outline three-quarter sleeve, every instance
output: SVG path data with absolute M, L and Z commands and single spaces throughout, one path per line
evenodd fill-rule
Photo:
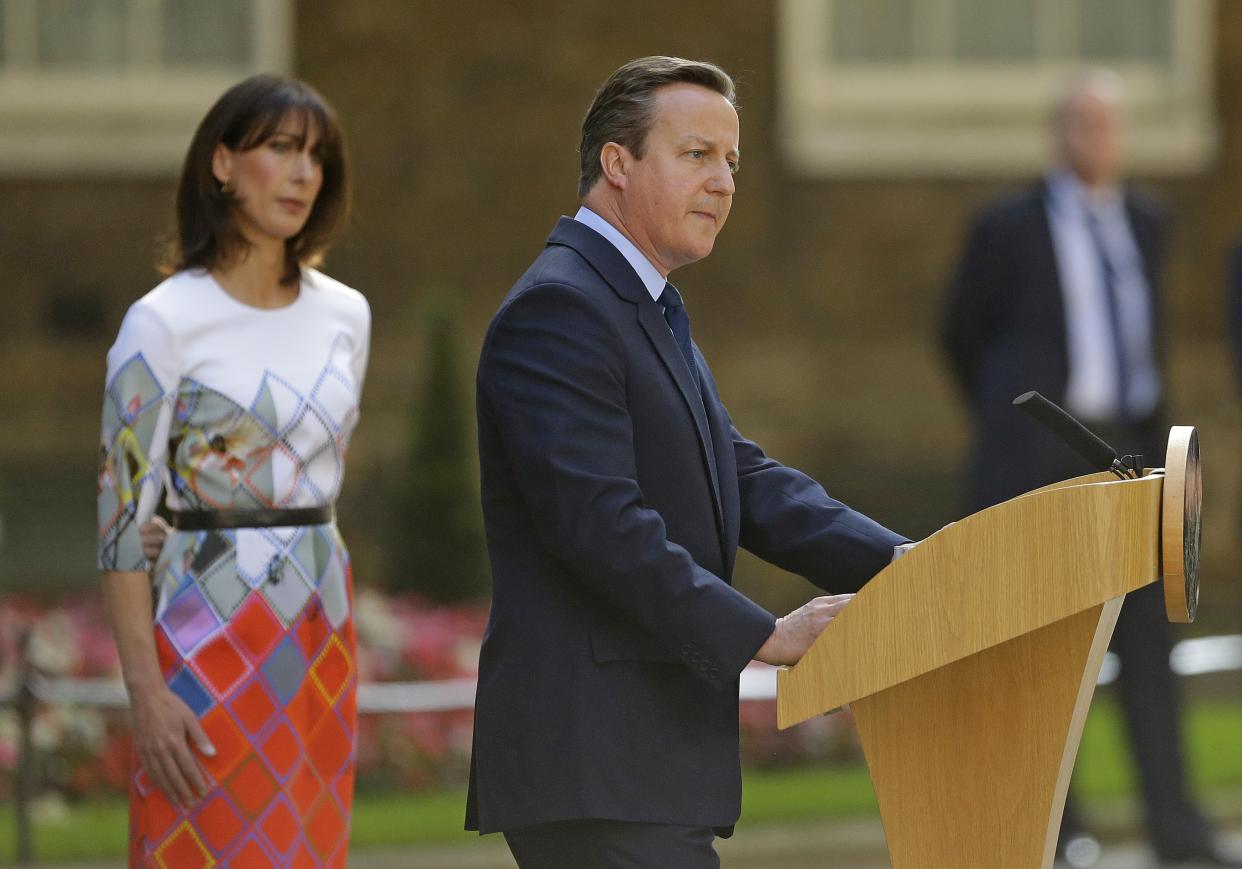
M 364 298 L 360 297 L 362 308 L 358 328 L 358 335 L 353 356 L 351 362 L 351 373 L 356 385 L 356 392 L 360 399 L 365 379 L 369 355 L 369 347 L 372 317 L 369 305 Z
M 157 313 L 141 301 L 132 306 L 123 321 L 116 341 L 108 353 L 99 463 L 97 512 L 99 533 L 97 563 L 100 570 L 147 570 L 150 566 L 142 551 L 138 528 L 154 515 L 164 485 L 169 433 L 180 374 L 180 364 L 175 339 Z

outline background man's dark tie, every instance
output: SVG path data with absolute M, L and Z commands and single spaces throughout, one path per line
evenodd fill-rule
M 1127 363 L 1121 319 L 1119 276 L 1111 260 L 1104 238 L 1103 226 L 1095 212 L 1088 209 L 1088 225 L 1099 261 L 1112 341 L 1112 347 L 1116 370 L 1115 387 L 1117 391 L 1118 418 L 1126 418 L 1128 409 L 1130 371 Z

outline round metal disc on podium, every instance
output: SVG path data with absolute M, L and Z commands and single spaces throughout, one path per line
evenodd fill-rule
M 1202 490 L 1199 445 L 1196 429 L 1191 426 L 1173 426 L 1170 431 L 1166 456 L 1161 537 L 1164 593 L 1167 617 L 1174 622 L 1191 622 L 1195 619 L 1199 595 L 1199 574 L 1202 531 L 1201 520 Z

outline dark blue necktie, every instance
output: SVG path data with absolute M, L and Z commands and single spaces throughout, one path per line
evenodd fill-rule
M 697 371 L 691 342 L 689 318 L 685 311 L 681 296 L 677 289 L 667 282 L 658 300 L 659 304 L 663 306 L 665 319 L 683 355 L 696 388 L 698 384 Z
M 1128 407 L 1130 384 L 1130 371 L 1127 363 L 1121 319 L 1121 309 L 1119 277 L 1110 257 L 1105 243 L 1102 225 L 1097 214 L 1088 207 L 1088 224 L 1100 265 L 1100 270 L 1112 340 L 1112 347 L 1116 371 L 1115 384 L 1117 394 L 1119 417 L 1125 417 Z

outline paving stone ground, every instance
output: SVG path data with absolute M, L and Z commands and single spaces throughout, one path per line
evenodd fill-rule
M 741 830 L 733 839 L 717 843 L 723 869 L 887 869 L 889 865 L 879 824 L 873 821 L 851 821 L 829 824 L 768 826 Z M 487 837 L 474 846 L 443 849 L 421 849 L 417 852 L 362 852 L 351 860 L 351 869 L 516 869 L 499 837 Z M 1106 841 L 1094 869 L 1156 869 L 1157 865 L 1148 847 L 1142 843 Z M 1242 829 L 1225 833 L 1221 840 L 1232 852 L 1242 855 Z M 1179 864 L 1178 869 L 1199 869 L 1191 864 Z
M 840 822 L 742 827 L 733 839 L 717 842 L 723 869 L 886 869 L 888 865 L 881 826 L 875 820 L 852 820 Z M 516 869 L 500 836 L 489 836 L 460 845 L 360 851 L 351 856 L 350 869 Z M 1158 869 L 1146 844 L 1105 840 L 1100 859 L 1093 869 Z M 28 869 L 117 869 L 119 862 L 77 862 L 69 864 L 38 864 Z M 1223 833 L 1222 843 L 1232 852 L 1242 856 L 1242 826 Z M 1192 864 L 1179 864 L 1177 869 L 1200 869 Z

